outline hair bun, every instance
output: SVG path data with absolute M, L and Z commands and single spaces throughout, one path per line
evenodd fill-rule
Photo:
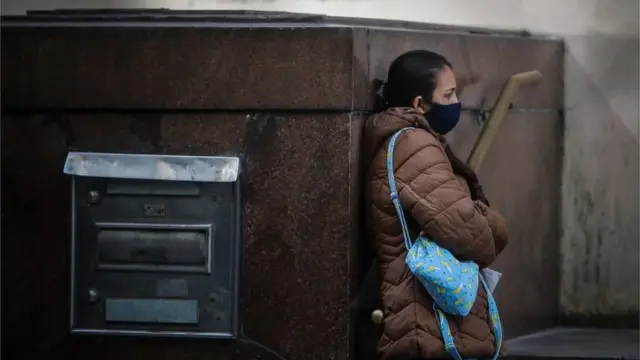
M 388 105 L 385 92 L 387 83 L 386 81 L 379 79 L 373 79 L 373 88 L 376 90 L 375 93 L 374 110 L 379 111 L 386 109 Z

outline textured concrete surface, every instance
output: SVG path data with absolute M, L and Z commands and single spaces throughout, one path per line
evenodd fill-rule
M 640 199 L 638 194 L 640 153 L 638 128 L 640 121 L 638 113 L 639 83 L 639 38 L 631 36 L 620 37 L 606 36 L 582 36 L 567 38 L 568 54 L 566 58 L 566 95 L 567 99 L 562 204 L 563 233 L 562 242 L 562 282 L 561 301 L 563 312 L 569 318 L 583 319 L 594 316 L 603 318 L 607 322 L 624 324 L 621 318 L 626 318 L 629 325 L 637 324 L 640 297 L 639 240 Z

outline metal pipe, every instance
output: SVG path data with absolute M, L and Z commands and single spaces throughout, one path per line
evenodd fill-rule
M 500 125 L 508 113 L 513 98 L 522 86 L 534 85 L 538 83 L 542 76 L 540 72 L 536 70 L 526 72 L 518 73 L 511 76 L 504 85 L 487 121 L 474 145 L 467 162 L 471 168 L 477 171 L 480 167 L 494 139 Z

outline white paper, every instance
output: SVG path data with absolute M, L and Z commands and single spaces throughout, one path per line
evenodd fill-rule
M 481 270 L 486 283 L 492 293 L 493 293 L 502 275 L 502 274 L 496 271 L 486 268 Z

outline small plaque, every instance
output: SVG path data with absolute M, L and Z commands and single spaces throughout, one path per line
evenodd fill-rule
M 106 299 L 106 309 L 105 320 L 108 322 L 131 323 L 174 324 L 193 325 L 198 325 L 198 300 L 152 299 Z
M 145 217 L 165 217 L 166 212 L 165 208 L 165 204 L 144 204 L 143 207 L 143 213 Z

